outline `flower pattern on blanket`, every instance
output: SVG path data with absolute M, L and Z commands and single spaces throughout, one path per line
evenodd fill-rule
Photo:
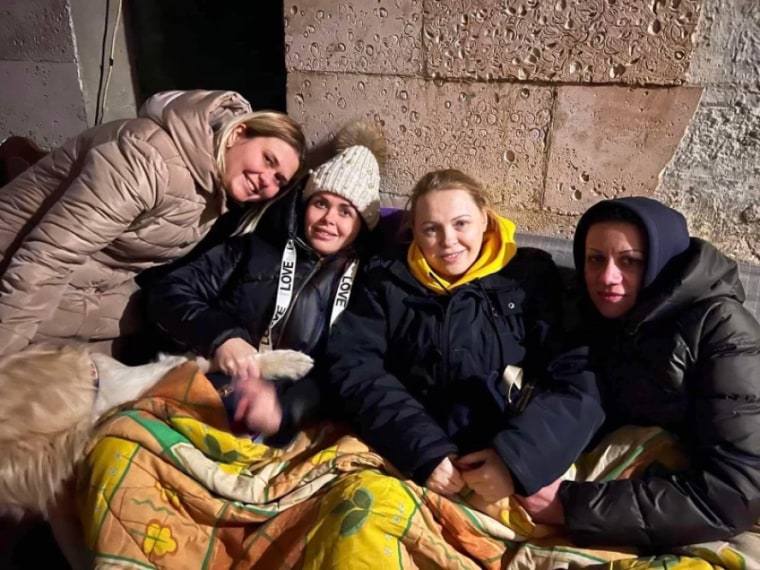
M 178 509 L 180 505 L 179 495 L 177 491 L 168 486 L 165 486 L 158 482 L 156 482 L 154 486 L 159 492 L 162 500 Z
M 159 557 L 167 554 L 174 553 L 177 549 L 177 542 L 172 536 L 171 528 L 167 526 L 162 526 L 160 522 L 156 521 L 151 521 L 146 527 L 145 536 L 142 543 L 142 549 L 145 554 L 154 554 Z
M 658 557 L 635 557 L 635 552 L 576 548 L 554 528 L 534 524 L 523 510 L 510 500 L 480 505 L 475 496 L 449 499 L 401 478 L 394 468 L 339 425 L 322 425 L 301 433 L 286 450 L 277 450 L 229 434 L 225 411 L 214 388 L 198 370 L 186 365 L 169 373 L 147 396 L 118 411 L 99 426 L 79 473 L 79 507 L 88 547 L 93 554 L 94 568 L 121 566 L 167 568 L 292 568 L 296 570 L 344 567 L 485 569 L 502 570 L 589 568 L 612 570 L 697 570 L 719 568 L 735 570 L 757 567 L 760 557 L 760 530 L 749 531 L 727 542 L 693 545 Z M 579 461 L 569 478 L 601 481 L 638 476 L 655 463 L 668 469 L 682 466 L 676 440 L 658 428 L 631 428 L 620 429 Z

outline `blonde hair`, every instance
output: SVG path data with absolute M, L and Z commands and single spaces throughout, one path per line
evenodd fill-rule
M 483 186 L 477 180 L 457 169 L 444 169 L 426 173 L 415 185 L 407 201 L 405 208 L 405 227 L 413 227 L 417 204 L 420 198 L 432 192 L 451 190 L 464 190 L 469 194 L 478 208 L 486 213 L 490 225 L 494 215 L 489 198 Z
M 0 359 L 0 458 L 0 507 L 30 510 L 45 514 L 66 481 L 73 473 L 76 462 L 81 457 L 90 433 L 96 391 L 93 384 L 90 354 L 83 347 L 38 345 Z
M 228 140 L 234 131 L 241 125 L 245 126 L 245 133 L 247 138 L 262 137 L 270 137 L 277 138 L 285 142 L 295 150 L 299 159 L 299 167 L 304 164 L 306 153 L 306 142 L 304 133 L 300 125 L 287 115 L 276 111 L 255 111 L 239 116 L 223 125 L 216 135 L 216 153 L 215 160 L 217 168 L 217 175 L 220 180 L 226 168 L 225 159 Z

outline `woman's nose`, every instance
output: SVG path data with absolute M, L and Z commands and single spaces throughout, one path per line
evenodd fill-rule
M 269 189 L 277 187 L 275 176 L 274 172 L 270 170 L 266 170 L 260 174 L 260 179 L 263 185 L 264 189 Z
M 444 228 L 442 235 L 442 241 L 444 245 L 451 245 L 456 243 L 456 234 L 453 228 Z
M 619 284 L 622 280 L 622 273 L 619 268 L 615 263 L 614 260 L 609 260 L 606 264 L 601 275 L 602 279 L 605 284 Z

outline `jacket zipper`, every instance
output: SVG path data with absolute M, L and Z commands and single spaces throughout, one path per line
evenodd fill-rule
M 279 326 L 280 331 L 284 330 L 294 307 L 300 295 L 304 288 L 319 270 L 323 263 L 323 258 L 319 258 L 316 263 L 293 296 L 285 315 L 283 316 L 281 324 Z M 281 335 L 278 335 L 276 343 L 273 343 L 273 348 L 279 348 Z

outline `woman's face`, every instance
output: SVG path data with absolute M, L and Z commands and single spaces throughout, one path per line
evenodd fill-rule
M 283 186 L 287 184 L 297 171 L 300 163 L 298 153 L 287 142 L 275 137 L 247 137 L 245 125 L 240 125 L 233 131 L 228 140 L 225 158 L 225 171 L 220 179 L 229 197 L 239 203 L 263 201 L 274 197 Z
M 626 222 L 610 221 L 593 224 L 589 229 L 586 238 L 584 274 L 587 291 L 597 310 L 606 318 L 620 318 L 635 306 L 642 284 L 646 263 L 645 241 L 641 231 L 636 225 Z
M 419 198 L 416 204 L 413 225 L 414 239 L 431 268 L 437 273 L 451 281 L 463 276 L 479 257 L 488 221 L 487 213 L 478 207 L 468 191 L 460 189 L 448 189 L 448 190 L 429 192 Z
M 305 238 L 314 250 L 323 255 L 328 255 L 336 253 L 352 244 L 361 230 L 362 222 L 360 215 L 351 202 L 337 195 L 327 192 L 319 192 L 310 197 L 305 212 Z

